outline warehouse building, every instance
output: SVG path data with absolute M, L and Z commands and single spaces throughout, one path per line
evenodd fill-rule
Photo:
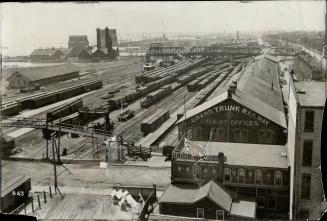
M 291 166 L 290 187 L 291 194 L 290 199 L 290 218 L 295 219 L 306 219 L 313 220 L 320 219 L 323 213 L 327 208 L 327 204 L 323 197 L 322 179 L 320 170 L 321 160 L 320 147 L 321 149 L 321 137 L 322 121 L 324 109 L 324 103 L 326 98 L 324 92 L 325 86 L 325 82 L 313 81 L 302 81 L 294 82 L 291 77 L 289 87 L 289 103 L 288 138 L 288 153 Z
M 289 206 L 289 164 L 287 156 L 286 141 L 287 126 L 281 89 L 279 84 L 278 61 L 269 56 L 259 56 L 247 67 L 251 71 L 246 71 L 240 80 L 231 84 L 227 91 L 223 92 L 216 97 L 186 112 L 186 116 L 178 121 L 179 138 L 184 142 L 174 150 L 172 159 L 171 174 L 173 187 L 177 185 L 181 188 L 189 188 L 186 186 L 192 184 L 198 186 L 196 193 L 209 182 L 214 181 L 226 191 L 231 193 L 232 202 L 247 202 L 239 205 L 240 210 L 254 212 L 246 206 L 255 204 L 256 218 L 288 218 Z M 163 201 L 158 201 L 163 213 L 173 215 L 183 214 L 183 205 L 178 209 L 174 209 L 175 201 L 178 205 L 179 196 L 171 196 L 169 205 Z M 192 207 L 193 217 L 198 217 L 212 212 L 203 207 L 197 212 L 198 205 Z M 232 212 L 225 208 L 224 215 L 233 216 Z M 229 201 L 227 197 L 223 199 L 225 203 Z M 244 215 L 243 218 L 252 218 Z
M 79 72 L 78 68 L 74 65 L 70 64 L 64 64 L 60 65 L 50 66 L 39 67 L 35 67 L 18 69 L 14 70 L 11 76 L 7 80 L 9 83 L 8 88 L 24 88 L 31 87 L 36 85 L 41 86 L 53 83 L 64 81 L 78 77 L 79 77 Z
M 31 62 L 51 62 L 60 61 L 62 57 L 63 53 L 58 49 L 53 48 L 49 49 L 38 49 L 34 50 L 30 56 Z

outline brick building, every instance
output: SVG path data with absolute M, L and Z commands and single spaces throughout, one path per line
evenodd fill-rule
M 294 83 L 291 77 L 289 87 L 289 105 L 288 138 L 288 149 L 291 168 L 290 187 L 291 191 L 290 202 L 291 209 L 290 218 L 297 219 L 301 218 L 313 220 L 314 219 L 320 219 L 324 210 L 327 208 L 326 203 L 323 199 L 323 192 L 320 168 L 321 160 L 320 162 L 321 135 L 322 121 L 326 96 L 324 93 L 325 87 L 325 82 L 313 81 L 299 81 Z
M 69 36 L 68 47 L 69 48 L 75 48 L 82 49 L 89 46 L 89 43 L 88 39 L 86 35 L 71 35 L 73 36 Z
M 277 61 L 268 56 L 259 56 L 247 67 L 251 70 L 246 72 L 238 81 L 232 83 L 226 91 L 206 102 L 186 112 L 186 117 L 182 118 L 177 122 L 180 140 L 188 139 L 173 151 L 171 171 L 172 181 L 171 186 L 177 186 L 198 185 L 200 189 L 212 180 L 222 187 L 225 191 L 230 193 L 233 202 L 245 201 L 249 204 L 256 204 L 256 218 L 288 218 L 289 206 L 289 164 L 286 147 L 287 137 L 287 127 L 281 88 L 279 84 L 279 67 Z M 178 211 L 171 209 L 175 214 L 168 213 L 167 204 L 159 200 L 163 213 L 174 215 L 182 212 L 182 208 Z M 224 209 L 224 215 L 232 219 L 233 215 L 230 211 Z M 171 196 L 171 201 L 178 201 L 178 197 Z M 198 205 L 194 205 L 192 210 L 194 215 Z M 174 208 L 174 204 L 170 202 L 170 207 Z M 241 209 L 246 210 L 246 205 Z M 242 218 L 251 218 L 245 216 Z

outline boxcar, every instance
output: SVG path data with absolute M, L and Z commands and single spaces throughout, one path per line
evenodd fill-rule
M 159 109 L 158 111 L 153 114 L 153 115 L 146 119 L 141 123 L 141 132 L 143 132 L 144 136 L 145 136 L 150 133 L 153 132 L 161 126 L 169 117 L 169 110 L 167 110 Z
M 80 99 L 68 104 L 61 107 L 56 108 L 56 109 L 49 112 L 47 112 L 47 121 L 50 122 L 54 121 L 55 120 L 69 115 L 78 111 L 78 109 L 82 107 L 83 105 L 83 103 L 81 99 Z
M 47 94 L 32 98 L 30 102 L 29 103 L 29 108 L 36 108 L 40 107 L 57 102 L 58 100 L 58 94 L 55 92 L 51 92 L 53 93 L 47 93 Z
M 9 102 L 11 103 L 2 104 L 0 112 L 1 114 L 1 116 L 11 116 L 16 115 L 20 112 L 21 108 L 21 104 L 17 102 Z

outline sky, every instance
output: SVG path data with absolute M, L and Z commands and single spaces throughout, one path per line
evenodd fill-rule
M 67 47 L 69 35 L 87 35 L 91 43 L 96 43 L 96 27 L 117 28 L 118 39 L 141 39 L 143 35 L 148 36 L 162 36 L 163 32 L 168 36 L 173 33 L 216 33 L 240 31 L 240 36 L 245 32 L 253 32 L 273 30 L 291 31 L 296 30 L 324 30 L 326 1 L 275 1 L 243 3 L 239 2 L 211 2 L 114 2 L 80 3 L 0 3 L 0 9 L 1 23 L 0 27 L 1 47 L 3 54 L 12 56 L 19 55 L 28 55 L 37 47 Z

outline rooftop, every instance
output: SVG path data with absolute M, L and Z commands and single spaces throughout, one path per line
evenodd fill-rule
M 250 217 L 255 218 L 256 216 L 256 204 L 255 202 L 243 201 L 242 200 L 238 202 L 233 202 L 232 205 L 231 212 L 230 212 L 232 215 L 244 217 Z
M 57 49 L 51 48 L 53 49 L 36 49 L 32 52 L 31 56 L 38 56 L 42 55 L 51 56 L 57 52 L 61 50 Z
M 32 81 L 34 81 L 52 77 L 65 74 L 75 72 L 80 70 L 75 66 L 75 65 L 67 63 L 68 64 L 64 64 L 49 66 L 37 67 L 23 68 L 15 70 L 11 76 L 6 80 L 8 80 L 14 75 L 16 74 L 20 74 Z
M 3 177 L 4 179 L 2 181 L 1 197 L 3 197 L 5 196 L 12 191 L 24 183 L 31 178 L 28 177 L 26 176 L 20 176 L 10 179 L 6 179 Z
M 268 119 L 273 122 L 285 128 L 286 128 L 286 121 L 282 97 L 282 92 L 279 83 L 279 78 L 277 70 L 278 69 L 278 65 L 272 56 L 266 55 L 257 58 L 253 63 L 247 67 L 247 71 L 242 75 L 237 83 L 237 88 L 235 94 L 232 95 L 231 99 Z M 224 92 L 198 106 L 190 110 L 186 113 L 186 119 L 196 115 L 220 103 L 228 98 L 226 89 Z M 181 118 L 178 123 L 182 122 L 185 118 Z
M 216 142 L 196 141 L 190 141 L 188 147 L 184 147 L 182 150 L 182 153 L 198 156 L 203 153 L 202 146 L 205 152 L 210 156 L 218 156 L 219 152 L 223 152 L 227 159 L 226 164 L 231 165 L 251 166 L 258 167 L 282 168 L 287 169 L 288 167 L 288 162 L 287 158 L 282 156 L 281 153 L 285 153 L 286 149 L 284 145 L 265 145 L 261 144 L 239 143 Z
M 298 81 L 300 82 L 295 82 L 295 86 L 297 90 L 302 90 L 306 92 L 304 93 L 297 93 L 297 95 L 299 99 L 300 105 L 304 107 L 323 107 L 325 106 L 326 96 L 325 91 L 326 93 L 326 84 L 325 82 L 315 81 Z
M 231 196 L 227 193 L 225 189 L 213 181 L 211 181 L 199 188 L 196 186 L 179 185 L 175 185 L 171 184 L 163 194 L 158 203 L 174 203 L 193 204 L 207 197 L 213 202 L 221 207 L 227 211 L 230 211 L 232 202 Z

